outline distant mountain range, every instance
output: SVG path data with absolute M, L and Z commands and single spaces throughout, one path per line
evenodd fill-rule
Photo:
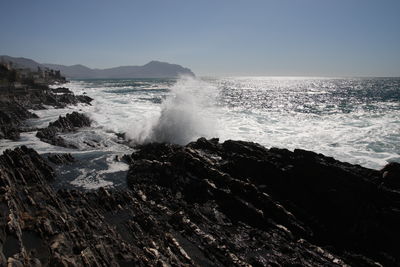
M 193 72 L 189 68 L 185 68 L 180 65 L 157 61 L 152 61 L 142 66 L 125 66 L 103 69 L 92 69 L 82 65 L 74 65 L 70 66 L 51 64 L 42 64 L 30 59 L 21 57 L 19 58 L 7 56 L 0 56 L 0 62 L 11 62 L 18 67 L 23 68 L 28 68 L 36 71 L 38 67 L 43 68 L 49 68 L 55 70 L 60 70 L 62 75 L 68 78 L 82 79 L 87 78 L 173 78 L 182 75 L 186 75 L 195 76 Z

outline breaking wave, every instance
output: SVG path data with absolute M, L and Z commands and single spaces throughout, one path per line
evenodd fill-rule
M 212 114 L 215 98 L 217 94 L 217 88 L 206 82 L 190 77 L 181 77 L 170 89 L 170 93 L 162 103 L 160 113 L 157 117 L 153 117 L 135 130 L 131 131 L 128 135 L 135 143 L 158 142 L 169 142 L 183 145 L 200 137 L 213 137 L 216 133 L 215 129 L 216 119 Z

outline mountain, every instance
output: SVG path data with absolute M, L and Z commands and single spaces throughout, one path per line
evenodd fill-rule
M 85 66 L 78 64 L 70 66 L 59 65 L 55 64 L 43 64 L 45 67 L 56 70 L 60 70 L 61 74 L 66 77 L 69 78 L 78 78 L 76 79 L 83 78 L 104 78 L 102 77 L 95 77 L 94 70 L 91 69 Z
M 152 61 L 142 66 L 125 66 L 103 69 L 92 69 L 80 64 L 69 66 L 53 64 L 44 64 L 38 63 L 31 59 L 23 58 L 18 58 L 7 56 L 0 56 L 0 61 L 7 62 L 12 62 L 17 66 L 23 68 L 29 68 L 35 70 L 39 67 L 44 68 L 48 68 L 56 70 L 60 70 L 62 75 L 68 78 L 78 78 L 76 79 L 85 78 L 173 78 L 182 75 L 186 75 L 195 76 L 193 72 L 189 68 L 185 68 L 180 65 L 157 61 Z
M 36 71 L 38 67 L 43 67 L 42 64 L 38 63 L 31 59 L 21 57 L 15 58 L 17 57 L 11 57 L 6 55 L 2 55 L 1 57 L 0 55 L 0 62 L 12 62 L 15 67 L 22 68 L 28 68 L 33 70 Z
M 57 70 L 60 70 L 62 74 L 69 78 L 163 78 L 176 77 L 180 75 L 187 75 L 194 76 L 194 73 L 189 69 L 176 64 L 172 64 L 164 62 L 152 61 L 142 66 L 123 66 L 111 68 L 103 69 L 92 69 L 82 65 L 75 65 L 69 66 L 49 64 L 42 64 L 46 67 Z

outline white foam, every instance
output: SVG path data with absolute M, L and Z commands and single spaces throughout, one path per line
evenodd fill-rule
M 88 190 L 91 189 L 97 189 L 101 187 L 111 187 L 113 184 L 113 182 L 104 180 L 104 178 L 99 174 L 97 170 L 80 169 L 80 174 L 75 180 L 71 181 L 71 184 L 75 186 L 83 188 Z
M 161 112 L 157 120 L 153 120 L 148 137 L 148 141 L 165 142 L 175 143 L 184 145 L 191 141 L 200 137 L 211 137 L 215 135 L 215 117 L 211 115 L 210 109 L 214 107 L 214 98 L 217 91 L 215 87 L 206 82 L 189 77 L 184 77 L 179 80 L 171 89 L 172 94 L 164 101 L 161 107 Z
M 231 78 L 206 81 L 199 79 L 181 79 L 172 85 L 165 83 L 150 81 L 134 81 L 138 84 L 133 86 L 131 81 L 112 80 L 108 81 L 73 81 L 67 85 L 76 94 L 85 93 L 95 99 L 90 106 L 71 107 L 81 110 L 93 120 L 93 127 L 73 134 L 65 134 L 68 140 L 96 140 L 102 145 L 97 148 L 81 147 L 85 150 L 96 150 L 120 151 L 126 149 L 123 145 L 119 144 L 114 133 L 127 132 L 127 136 L 136 142 L 157 141 L 168 141 L 184 144 L 201 136 L 218 137 L 223 141 L 227 139 L 237 139 L 257 142 L 267 147 L 281 147 L 290 149 L 301 148 L 318 152 L 346 161 L 377 169 L 382 167 L 390 160 L 400 161 L 400 125 L 398 103 L 388 102 L 376 103 L 383 111 L 368 110 L 365 106 L 369 103 L 355 103 L 356 108 L 350 112 L 338 112 L 340 103 L 331 103 L 328 92 L 335 86 L 328 79 L 272 78 Z M 42 152 L 51 151 L 53 146 L 40 142 L 32 133 L 23 133 L 21 142 L 1 141 L 0 150 L 18 144 L 27 144 Z M 61 113 L 71 112 L 71 109 L 59 110 L 36 111 L 42 118 L 36 121 L 36 125 L 47 126 L 47 122 L 55 120 Z M 312 112 L 307 113 L 309 109 L 326 110 L 322 115 Z M 313 97 L 327 97 L 326 102 L 320 101 L 312 102 Z M 304 97 L 301 101 L 289 97 L 299 95 Z M 151 99 L 164 99 L 162 104 Z M 301 85 L 307 83 L 308 88 Z
M 121 154 L 107 154 L 105 160 L 106 165 L 107 163 L 107 167 L 103 169 L 97 169 L 90 165 L 86 168 L 80 168 L 79 170 L 80 174 L 73 180 L 69 183 L 75 186 L 83 188 L 88 190 L 91 189 L 97 189 L 101 187 L 111 187 L 114 185 L 113 181 L 107 180 L 106 179 L 108 175 L 115 173 L 127 171 L 129 169 L 129 165 L 127 163 L 115 160 L 115 156 L 121 156 Z M 91 163 L 99 161 L 104 161 L 104 155 L 99 156 L 90 160 Z
M 127 171 L 129 170 L 129 166 L 127 163 L 120 161 L 116 161 L 115 159 L 115 155 L 110 155 L 112 156 L 108 156 L 106 160 L 108 167 L 106 170 L 100 170 L 99 173 L 100 175 L 104 174 L 117 173 L 115 172 Z
M 392 160 L 399 160 L 400 144 L 399 134 L 400 130 L 399 114 L 395 103 L 376 103 L 383 107 L 387 106 L 387 111 L 379 113 L 365 110 L 363 104 L 356 104 L 359 108 L 349 113 L 336 111 L 339 109 L 338 103 L 330 103 L 328 93 L 335 85 L 330 83 L 329 79 L 283 78 L 231 78 L 206 81 L 199 79 L 182 79 L 170 88 L 171 92 L 157 92 L 150 94 L 144 90 L 139 93 L 125 94 L 109 93 L 115 90 L 120 90 L 122 86 L 115 86 L 115 81 L 110 82 L 111 88 L 98 84 L 94 87 L 82 88 L 82 83 L 77 86 L 77 94 L 85 91 L 95 99 L 92 109 L 88 111 L 92 119 L 96 121 L 98 126 L 114 132 L 126 132 L 129 137 L 137 142 L 156 141 L 169 141 L 184 144 L 201 136 L 218 137 L 223 141 L 227 139 L 237 139 L 257 142 L 267 147 L 282 147 L 290 149 L 301 148 L 329 155 L 341 160 L 373 168 L 380 168 Z M 304 92 L 305 98 L 300 101 L 288 98 L 304 89 L 303 83 L 308 83 L 308 90 Z M 142 100 L 147 97 L 167 98 L 161 105 Z M 323 114 L 307 113 L 309 108 L 331 110 Z M 327 102 L 312 102 L 312 96 L 328 97 Z
M 36 137 L 36 132 L 27 132 L 25 133 L 21 133 L 20 136 L 20 140 L 16 141 L 5 139 L 0 141 L 0 153 L 1 153 L 7 149 L 14 149 L 17 147 L 25 145 L 27 147 L 35 149 L 39 154 L 46 153 L 68 153 L 75 152 L 75 150 L 67 148 L 54 146 L 50 144 L 40 141 L 40 139 Z

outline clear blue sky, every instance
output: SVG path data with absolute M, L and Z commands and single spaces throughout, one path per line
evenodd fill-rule
M 71 65 L 77 63 L 99 68 L 127 65 L 142 65 L 151 60 L 157 60 L 180 64 L 190 68 L 198 75 L 265 75 L 392 76 L 400 76 L 400 0 L 225 0 L 152 0 L 134 1 L 68 0 L 64 1 L 50 0 L 0 0 L 0 54 L 28 57 L 42 63 L 53 63 Z

